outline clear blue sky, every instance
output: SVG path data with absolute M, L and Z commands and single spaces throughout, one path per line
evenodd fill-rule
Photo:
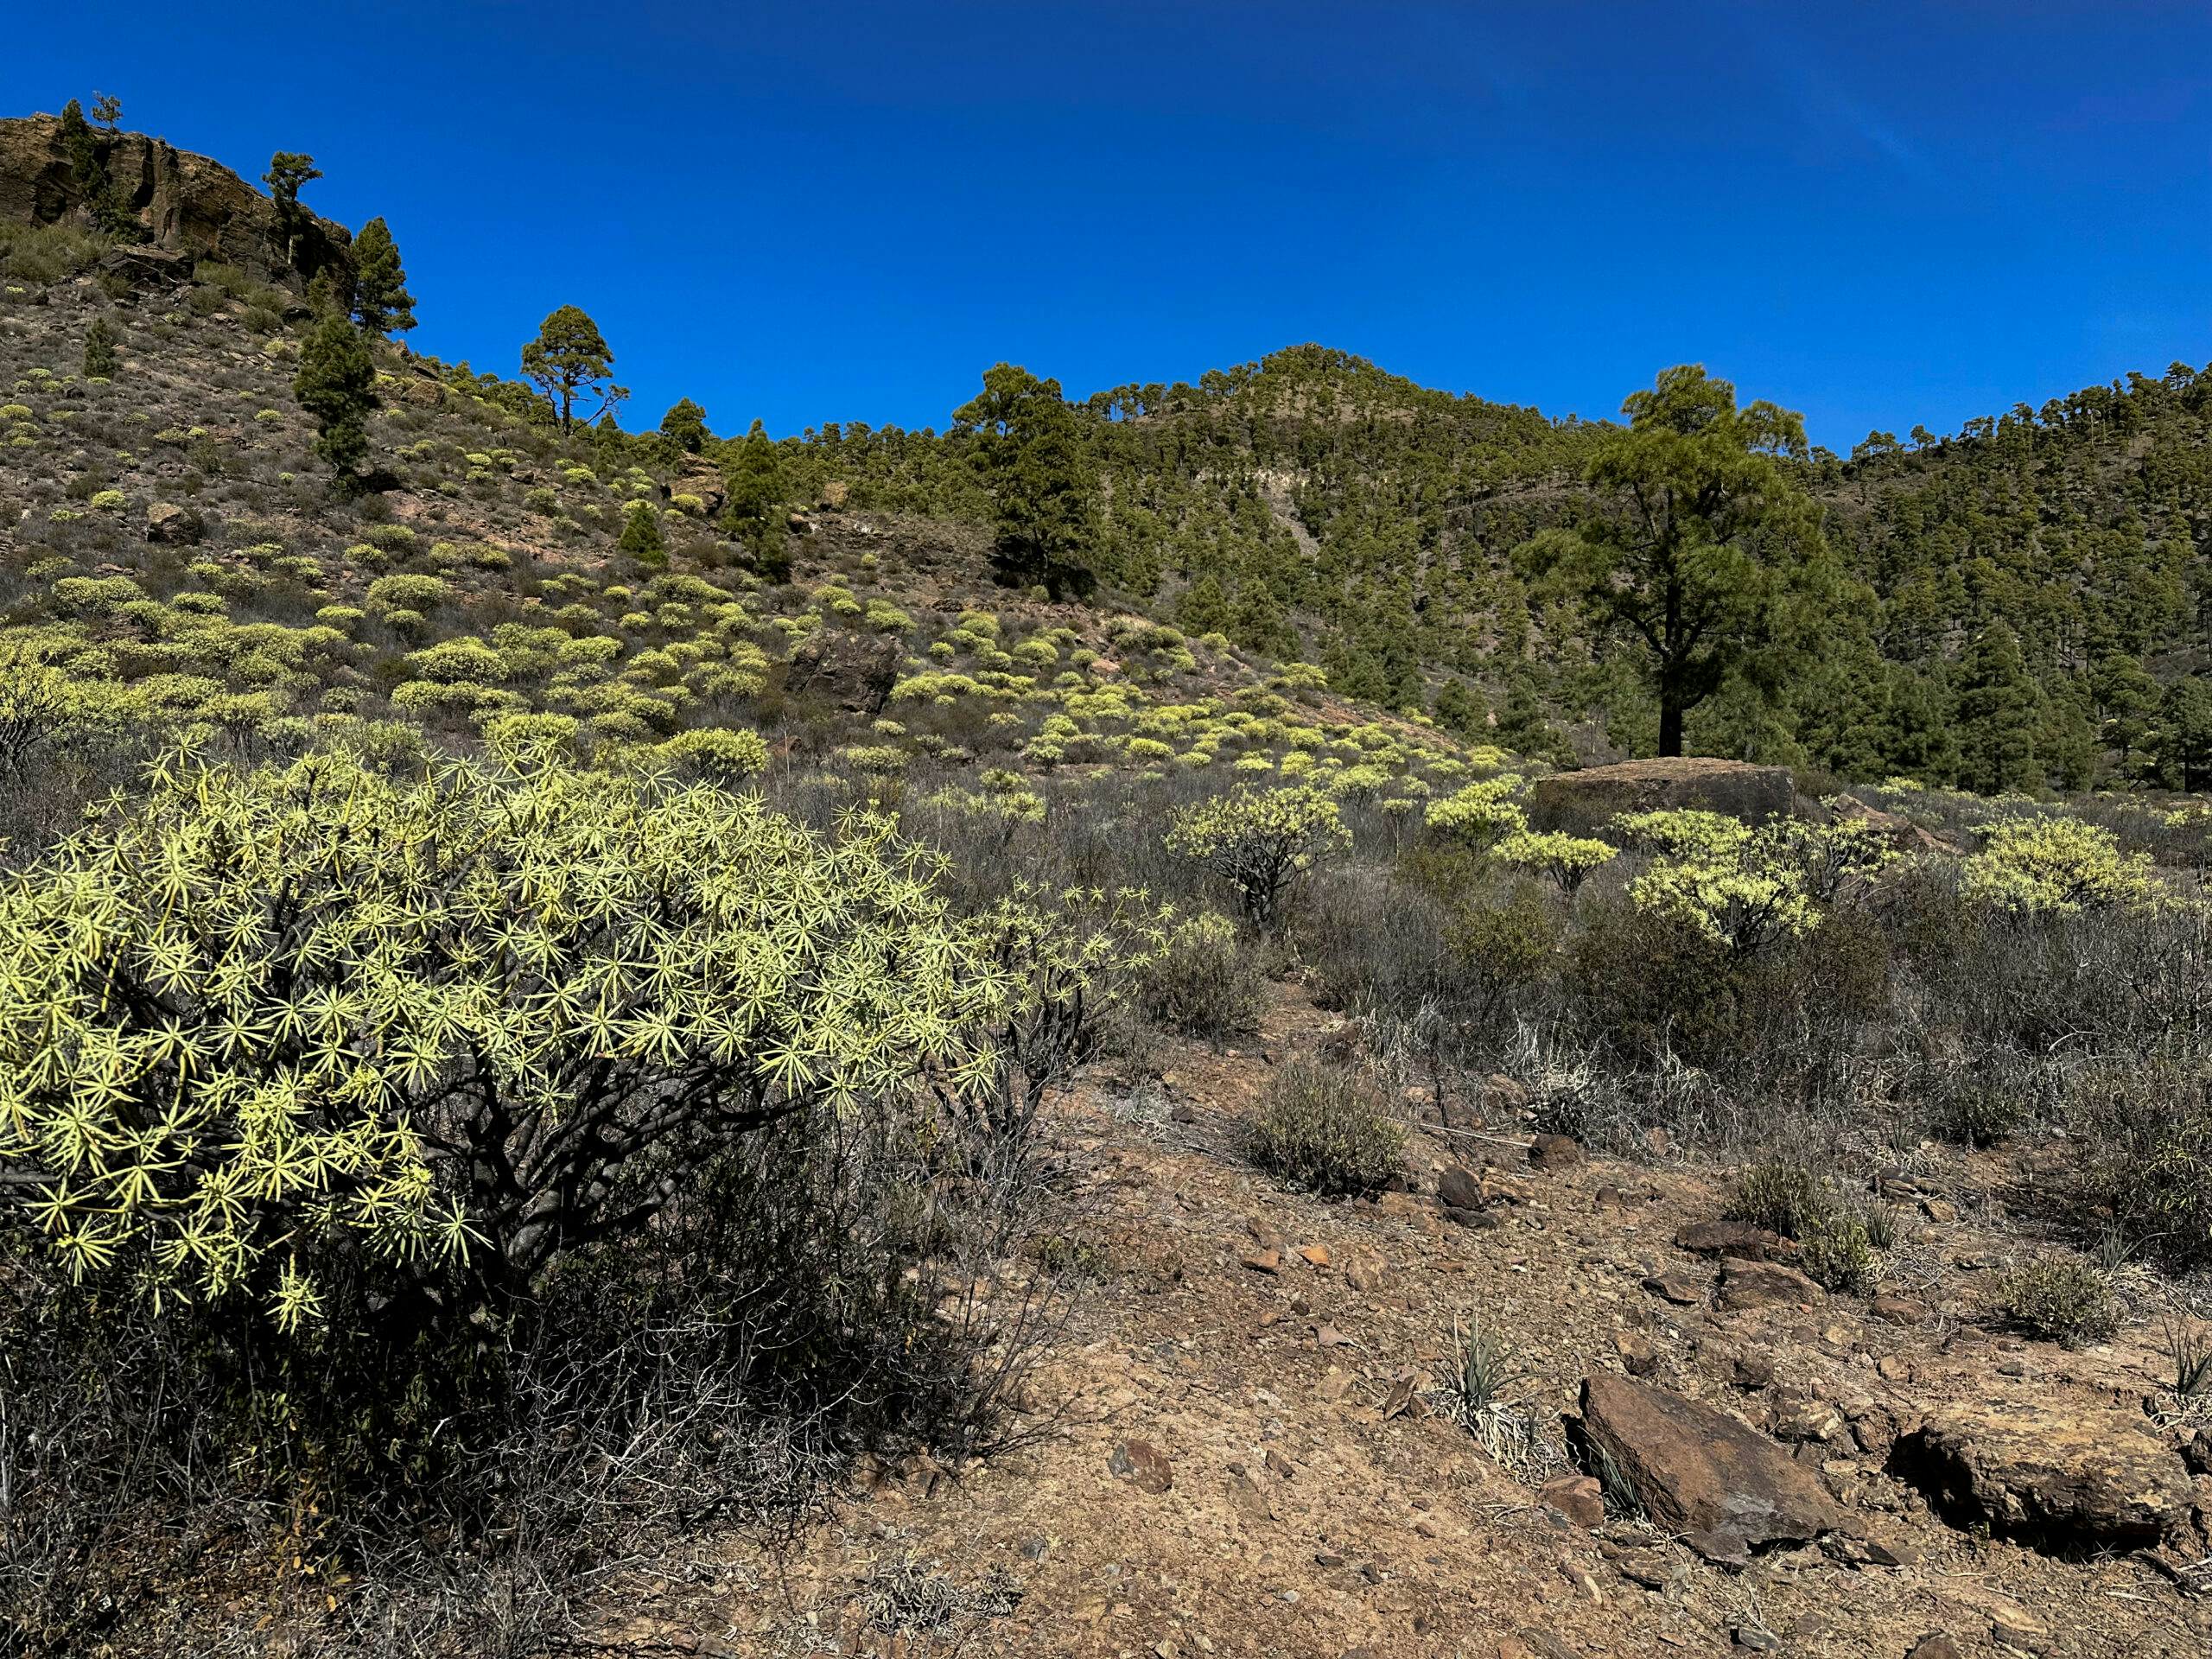
M 1599 416 L 1667 363 L 1694 359 L 1806 413 L 1815 439 L 1843 449 L 1872 427 L 1937 429 L 2139 369 L 2212 360 L 2212 4 L 1472 4 L 1174 3 L 111 3 L 88 13 L 58 5 L 16 8 L 0 61 L 0 111 L 50 110 L 98 86 L 124 99 L 126 122 L 257 176 L 275 148 L 309 150 L 327 173 L 306 200 L 340 221 L 390 219 L 420 296 L 421 348 L 513 373 L 518 344 L 555 304 L 583 304 L 613 342 L 635 426 L 689 393 L 725 433 L 761 416 L 778 435 L 830 419 L 938 425 L 1001 358 L 1060 378 L 1072 396 L 1131 380 L 1177 380 L 1309 339 L 1351 350 L 1429 385 Z

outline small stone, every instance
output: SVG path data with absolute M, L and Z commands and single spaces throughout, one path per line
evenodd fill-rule
M 1907 1659 L 1961 1659 L 1960 1649 L 1949 1636 L 1941 1632 L 1930 1632 L 1922 1636 L 1909 1651 Z
M 1364 1248 L 1358 1248 L 1346 1253 L 1341 1268 L 1345 1283 L 1355 1291 L 1370 1294 L 1378 1291 L 1387 1281 L 1389 1271 L 1387 1261 L 1378 1250 Z
M 1605 1524 L 1605 1515 L 1602 1488 L 1597 1480 L 1585 1474 L 1556 1478 L 1539 1488 L 1538 1498 L 1574 1524 L 1594 1532 Z
M 1885 1294 L 1874 1298 L 1868 1303 L 1868 1312 L 1874 1318 L 1893 1325 L 1916 1326 L 1926 1322 L 1929 1312 L 1923 1304 L 1910 1299 L 1897 1295 Z
M 1271 1446 L 1265 1452 L 1263 1461 L 1266 1467 L 1279 1478 L 1287 1480 L 1294 1479 L 1298 1472 L 1296 1466 Z
M 1877 1374 L 1886 1381 L 1901 1383 L 1910 1382 L 1914 1375 L 1912 1365 L 1899 1355 L 1885 1355 L 1876 1361 Z
M 1781 1650 L 1783 1644 L 1780 1637 L 1761 1627 L 1741 1624 L 1732 1631 L 1733 1640 L 1738 1646 L 1757 1652 L 1777 1652 Z
M 1732 1381 L 1737 1387 L 1753 1391 L 1763 1389 L 1771 1385 L 1775 1376 L 1775 1363 L 1770 1354 L 1762 1351 L 1736 1355 L 1732 1363 Z
M 1621 1332 L 1615 1337 L 1615 1348 L 1630 1376 L 1640 1377 L 1649 1376 L 1659 1363 L 1657 1351 L 1649 1338 L 1637 1332 Z
M 1580 1165 L 1584 1161 L 1584 1149 L 1573 1136 L 1553 1133 L 1536 1135 L 1529 1147 L 1528 1155 L 1529 1164 L 1535 1168 L 1554 1172 Z
M 1956 1205 L 1947 1200 L 1931 1197 L 1922 1199 L 1921 1206 L 1923 1213 L 1930 1221 L 1942 1224 L 1955 1223 L 1960 1216 Z
M 1693 1306 L 1703 1301 L 1704 1289 L 1702 1283 L 1687 1273 L 1677 1270 L 1646 1277 L 1642 1282 L 1643 1287 L 1675 1306 Z
M 1485 1205 L 1480 1177 L 1461 1166 L 1452 1166 L 1443 1171 L 1437 1181 L 1437 1197 L 1439 1203 L 1448 1210 L 1479 1211 Z
M 1130 1481 L 1141 1490 L 1156 1495 L 1164 1494 L 1173 1487 L 1172 1465 L 1166 1454 L 1156 1446 L 1144 1440 L 1132 1440 L 1120 1443 L 1109 1458 L 1109 1472 L 1116 1478 Z
M 1310 1265 L 1318 1268 L 1325 1268 L 1331 1265 L 1330 1253 L 1325 1245 L 1314 1244 L 1300 1248 L 1296 1254 Z
M 1272 1274 L 1281 1272 L 1283 1259 L 1280 1250 L 1272 1248 L 1247 1254 L 1243 1259 L 1244 1268 L 1258 1272 Z

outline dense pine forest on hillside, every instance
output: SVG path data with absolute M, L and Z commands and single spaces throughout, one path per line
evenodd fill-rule
M 2212 582 L 2212 373 L 2179 365 L 1970 423 L 1955 436 L 1872 435 L 1847 457 L 1812 448 L 1790 463 L 1820 511 L 1840 580 L 1815 650 L 1732 681 L 1692 726 L 1694 751 L 1817 766 L 1852 779 L 1901 775 L 1990 790 L 2195 781 L 2212 760 L 2212 702 L 2198 690 Z M 1516 570 L 1514 551 L 1543 527 L 1577 522 L 1583 466 L 1615 429 L 1425 390 L 1343 353 L 1303 346 L 1187 385 L 1118 387 L 1077 406 L 1106 504 L 1089 567 L 1110 585 L 1160 603 L 1179 625 L 1271 654 L 1318 660 L 1341 691 L 1393 707 L 1422 709 L 1468 732 L 1530 690 L 1593 753 L 1649 752 L 1657 716 L 1637 676 L 1574 612 L 1546 605 Z M 853 425 L 811 431 L 781 446 L 798 479 L 850 475 L 868 503 L 982 520 L 989 508 L 965 462 L 961 439 Z

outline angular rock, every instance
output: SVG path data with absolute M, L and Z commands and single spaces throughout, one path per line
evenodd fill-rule
M 1931 1632 L 1923 1636 L 1910 1650 L 1907 1659 L 1961 1659 L 1960 1649 L 1949 1636 L 1940 1632 Z
M 1564 1476 L 1545 1483 L 1538 1491 L 1539 1500 L 1567 1518 L 1571 1522 L 1593 1532 L 1604 1525 L 1605 1516 L 1603 1492 L 1599 1482 L 1587 1476 Z
M 1557 773 L 1537 780 L 1529 791 L 1527 810 L 1532 829 L 1591 835 L 1605 830 L 1618 813 L 1689 808 L 1711 811 L 1752 823 L 1790 816 L 1797 804 L 1794 780 L 1787 767 L 1756 766 L 1714 759 L 1676 758 L 1636 760 Z
M 789 696 L 815 695 L 829 698 L 847 712 L 874 715 L 880 713 L 896 681 L 902 649 L 896 635 L 865 637 L 839 629 L 823 629 L 795 647 L 788 662 L 784 689 Z
M 2180 1529 L 2189 1516 L 2194 1491 L 2175 1452 L 2126 1415 L 2105 1412 L 2073 1413 L 2007 1402 L 1958 1403 L 1942 1409 L 1897 1441 L 1889 1461 L 1891 1471 L 1919 1487 L 1954 1524 L 1986 1526 L 1991 1531 L 2056 1549 L 2152 1543 Z
M 1792 1268 L 1776 1262 L 1757 1262 L 1731 1258 L 1723 1260 L 1719 1281 L 1719 1305 L 1733 1311 L 1771 1306 L 1810 1306 L 1823 1301 L 1825 1294 L 1815 1282 Z
M 145 538 L 149 543 L 167 545 L 189 545 L 200 541 L 205 531 L 204 520 L 195 510 L 173 503 L 156 502 L 148 507 Z
M 1452 1166 L 1444 1170 L 1437 1179 L 1437 1197 L 1440 1204 L 1449 1209 L 1479 1210 L 1484 1206 L 1485 1200 L 1480 1179 L 1476 1173 L 1459 1166 Z
M 727 488 L 723 475 L 719 468 L 695 458 L 687 462 L 669 486 L 671 496 L 689 495 L 699 500 L 701 516 L 711 521 L 720 515 L 727 503 Z
M 1580 1433 L 1586 1445 L 1601 1449 L 1633 1489 L 1648 1514 L 1712 1560 L 1741 1560 L 1748 1551 L 1772 1544 L 1806 1541 L 1841 1526 L 1841 1515 L 1810 1471 L 1796 1463 L 1775 1443 L 1730 1417 L 1673 1393 L 1610 1373 L 1597 1373 L 1584 1380 Z
M 1686 1224 L 1675 1236 L 1677 1247 L 1695 1255 L 1731 1257 L 1749 1262 L 1793 1262 L 1798 1257 L 1797 1243 L 1777 1233 L 1740 1222 L 1713 1219 Z
M 1115 1447 L 1109 1459 L 1109 1471 L 1116 1478 L 1131 1482 L 1142 1491 L 1156 1495 L 1166 1493 L 1173 1486 L 1172 1464 L 1166 1454 L 1153 1444 L 1138 1439 L 1122 1442 Z
M 1534 1167 L 1551 1172 L 1576 1166 L 1584 1162 L 1584 1151 L 1580 1142 L 1568 1135 L 1537 1134 L 1528 1150 L 1528 1161 Z
M 1704 1285 L 1687 1273 L 1677 1271 L 1647 1276 L 1642 1282 L 1643 1287 L 1675 1306 L 1694 1306 L 1704 1300 Z
M 1381 1251 L 1367 1247 L 1357 1247 L 1345 1253 L 1342 1265 L 1342 1272 L 1345 1283 L 1352 1289 L 1365 1294 L 1378 1291 L 1387 1281 L 1389 1271 L 1387 1259 Z

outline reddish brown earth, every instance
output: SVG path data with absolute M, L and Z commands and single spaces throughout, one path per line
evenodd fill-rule
M 612 1647 L 697 1654 L 1065 1655 L 1109 1659 L 1281 1655 L 1287 1659 L 1512 1659 L 1769 1651 L 1814 1659 L 2022 1654 L 2136 1659 L 2212 1651 L 2212 1598 L 2201 1599 L 2212 1478 L 2190 1478 L 2175 1452 L 2196 1425 L 2172 1418 L 2156 1319 L 2143 1308 L 2113 1343 L 2079 1353 L 1990 1332 L 1976 1319 L 1991 1272 L 2018 1254 L 1984 1168 L 1923 1151 L 1925 1195 L 1891 1257 L 1882 1300 L 1782 1294 L 1715 1302 L 1718 1258 L 1678 1247 L 1677 1230 L 1719 1214 L 1725 1170 L 1554 1157 L 1534 1170 L 1516 1125 L 1415 1137 L 1415 1191 L 1336 1204 L 1282 1191 L 1238 1158 L 1239 1128 L 1274 1061 L 1323 1034 L 1328 1019 L 1287 995 L 1255 1051 L 1179 1050 L 1165 1078 L 1172 1112 L 1141 1111 L 1103 1083 L 1078 1090 L 1062 1122 L 1076 1235 L 1096 1249 L 1106 1275 L 1028 1389 L 1046 1432 L 1033 1446 L 971 1468 L 880 1470 L 823 1523 L 780 1548 L 728 1541 L 683 1571 L 639 1576 L 601 1632 Z M 1590 1531 L 1590 1494 L 1567 1463 L 1561 1426 L 1589 1375 L 1626 1371 L 1754 1429 L 1825 1491 L 1840 1529 L 1718 1564 L 1651 1522 L 1617 1517 Z M 1891 1463 L 1896 1439 L 1960 1412 L 2058 1426 L 2059 1454 L 2097 1459 L 2124 1442 L 2179 1482 L 2175 1529 L 2153 1552 L 2129 1541 L 2012 1541 L 1942 1519 Z M 1513 1416 L 1484 1443 L 1434 1407 L 1470 1322 L 1498 1334 L 1511 1358 Z M 885 1630 L 883 1588 L 903 1573 L 963 1604 L 941 1622 Z M 1446 1220 L 1432 1196 L 1440 1171 L 1464 1163 L 1487 1198 L 1477 1227 Z

